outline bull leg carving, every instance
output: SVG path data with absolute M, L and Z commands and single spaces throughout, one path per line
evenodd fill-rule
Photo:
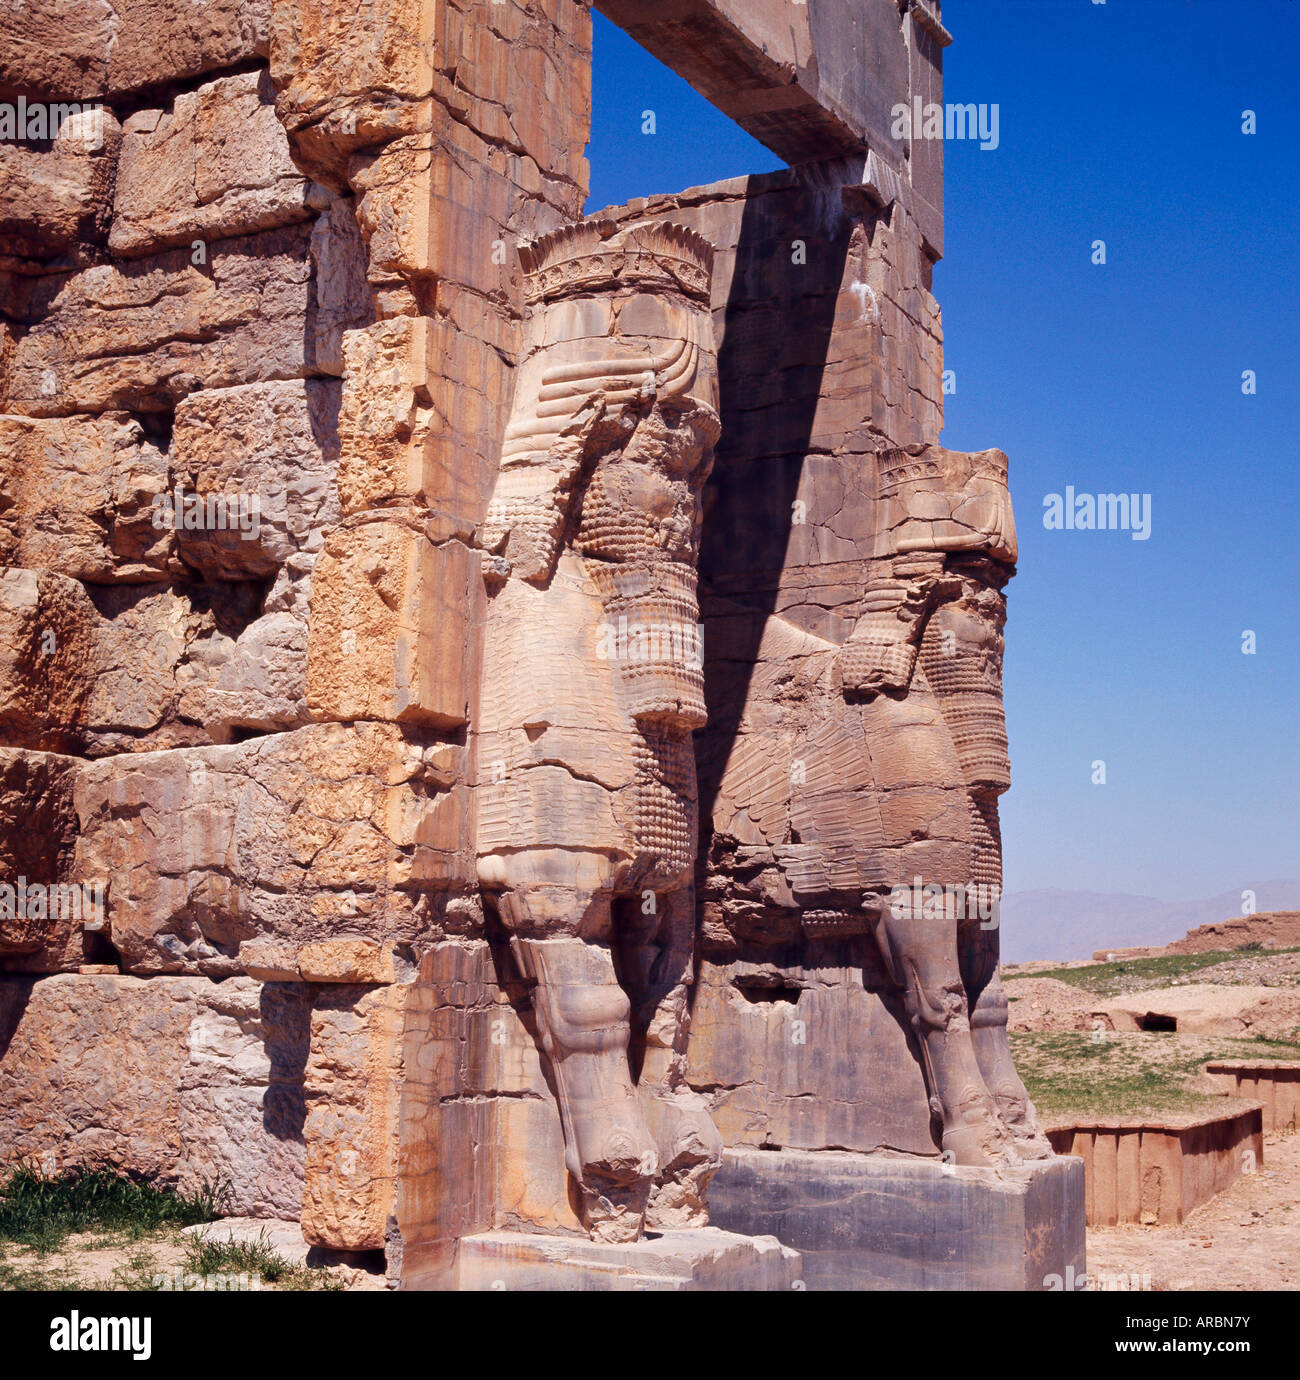
M 997 967 L 997 946 L 994 932 L 975 929 L 963 937 L 963 966 L 967 969 L 966 984 L 972 1000 L 971 1031 L 977 1060 L 987 1086 L 993 1096 L 1003 1120 L 1012 1134 L 1021 1153 L 1029 1158 L 1043 1158 L 1054 1153 L 1039 1125 L 1036 1110 L 1015 1068 L 1007 1033 L 1008 1001 Z
M 639 1237 L 658 1164 L 654 1139 L 648 1131 L 629 1067 L 630 1001 L 618 979 L 610 946 L 573 935 L 541 939 L 515 935 L 511 943 L 524 974 L 534 982 L 533 1001 L 541 1045 L 553 1073 L 564 1134 L 567 1167 L 579 1189 L 581 1219 L 594 1240 L 609 1242 L 635 1241 Z M 591 917 L 592 909 L 608 912 L 609 902 L 566 890 L 541 898 L 526 892 L 502 898 L 502 913 L 512 920 L 555 925 L 555 910 L 562 906 L 573 916 Z
M 684 888 L 655 899 L 647 915 L 644 901 L 622 929 L 627 970 L 637 998 L 635 1028 L 642 1033 L 643 1053 L 638 1090 L 645 1119 L 658 1149 L 659 1168 L 650 1197 L 646 1225 L 663 1230 L 707 1225 L 706 1187 L 720 1166 L 722 1143 L 702 1095 L 692 1092 L 685 1079 L 686 1046 L 689 1029 L 689 989 L 693 979 L 694 889 Z
M 932 1109 L 942 1122 L 941 1148 L 946 1158 L 957 1164 L 988 1167 L 1016 1162 L 1020 1159 L 982 1075 L 973 1040 L 966 990 L 958 966 L 956 935 L 949 926 L 920 919 L 899 919 L 887 911 L 879 928 L 887 967 L 901 984 L 906 1012 L 922 1052 L 922 1060 Z

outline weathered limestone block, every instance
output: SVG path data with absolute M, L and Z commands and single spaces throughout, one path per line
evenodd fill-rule
M 9 12 L 0 39 L 0 87 L 17 90 L 43 90 L 64 100 L 104 93 L 107 89 L 107 57 L 116 14 L 93 0 L 40 0 Z
M 925 1156 L 937 1155 L 929 1130 L 929 1111 L 924 1083 L 917 1077 L 903 1026 L 885 1004 L 883 974 L 862 947 L 855 953 L 845 949 L 842 968 L 803 969 L 796 963 L 701 963 L 693 1009 L 690 1082 L 709 1093 L 713 1118 L 728 1145 L 816 1150 L 838 1148 L 869 1153 L 885 1150 Z M 862 1082 L 860 1059 L 870 1049 L 873 1071 L 869 1085 Z M 864 986 L 864 959 L 873 978 L 873 989 Z
M 1085 1271 L 1084 1165 L 1080 1159 L 1052 1158 L 1001 1171 L 920 1162 L 903 1157 L 791 1150 L 729 1149 L 713 1188 L 715 1221 L 727 1231 L 750 1234 L 773 1232 L 800 1253 L 809 1290 L 969 1290 L 1060 1291 L 1067 1279 L 1081 1279 Z
M 9 647 L 0 657 L 9 674 L 0 688 L 0 727 L 14 744 L 95 756 L 228 741 L 236 730 L 298 727 L 312 721 L 304 703 L 310 556 L 294 557 L 264 601 L 258 586 L 246 582 L 195 587 L 127 584 L 89 587 L 49 571 L 0 570 L 0 619 Z M 305 571 L 292 571 L 297 560 L 306 562 Z
M 369 247 L 371 282 L 378 287 L 403 282 L 418 286 L 427 299 L 436 284 L 446 281 L 499 301 L 517 279 L 513 242 L 557 227 L 575 192 L 567 185 L 551 196 L 555 209 L 541 196 L 545 190 L 537 165 L 445 116 L 431 131 L 405 135 L 374 151 L 356 155 L 349 165 L 349 184 L 358 192 L 357 214 Z
M 0 183 L 6 191 L 0 209 L 0 258 L 45 262 L 71 251 L 80 242 L 102 242 L 108 227 L 114 175 L 121 133 L 112 111 L 102 109 L 88 113 L 80 110 L 63 118 L 48 151 L 37 151 L 19 144 L 0 143 Z
M 277 105 L 304 167 L 320 180 L 342 191 L 350 154 L 408 135 L 443 129 L 453 120 L 532 165 L 533 178 L 544 169 L 557 200 L 564 198 L 567 217 L 579 215 L 586 178 L 584 152 L 590 100 L 590 19 L 584 4 L 526 6 L 515 0 L 472 0 L 464 5 L 439 4 L 429 0 L 352 4 L 331 0 L 292 0 L 275 6 L 271 34 L 271 73 L 279 93 Z
M 0 883 L 16 888 L 20 879 L 43 886 L 57 885 L 70 880 L 77 826 L 73 800 L 74 773 L 79 765 L 75 758 L 0 746 Z M 0 916 L 0 966 L 73 967 L 81 961 L 81 933 L 65 920 L 20 913 L 15 903 L 8 917 Z
M 141 978 L 61 974 L 39 979 L 0 977 L 0 1046 L 8 1046 L 0 1070 L 0 1163 L 30 1156 L 48 1172 L 79 1164 L 104 1164 L 157 1183 L 192 1190 L 206 1182 L 230 1185 L 227 1212 L 271 1218 L 297 1215 L 303 1186 L 305 1108 L 302 1084 L 309 1040 L 310 988 L 264 984 L 242 977 L 217 984 L 201 978 Z
M 9 14 L 0 41 L 0 86 L 47 93 L 58 99 L 100 97 L 190 77 L 266 55 L 270 0 L 216 0 L 198 7 L 189 0 L 115 0 L 111 6 L 96 0 L 28 0 Z
M 359 515 L 329 533 L 314 572 L 308 655 L 308 703 L 317 719 L 372 720 L 450 728 L 466 723 L 470 690 L 469 667 L 463 652 L 468 643 L 471 612 L 479 600 L 479 555 L 466 544 L 467 529 L 442 517 L 407 509 Z
M 94 417 L 37 418 L 0 415 L 0 560 L 7 564 L 47 569 L 90 582 L 155 581 L 181 569 L 173 554 L 175 532 L 154 525 L 154 501 L 169 485 L 167 457 L 146 440 L 140 425 L 121 413 Z
M 591 87 L 591 21 L 586 4 L 550 4 L 535 6 L 516 0 L 501 4 L 480 0 L 475 4 L 442 8 L 441 52 L 435 93 L 464 124 L 485 140 L 522 154 L 521 162 L 532 167 L 515 180 L 525 181 L 539 174 L 547 181 L 546 195 L 572 219 L 579 215 L 583 195 L 573 196 L 587 181 L 584 153 L 590 121 Z
M 631 1243 L 607 1244 L 532 1233 L 492 1232 L 470 1236 L 460 1243 L 457 1288 L 463 1291 L 614 1292 L 738 1291 L 777 1292 L 800 1288 L 803 1276 L 800 1255 L 771 1235 L 739 1235 L 709 1227 L 690 1231 L 664 1231 Z
M 481 516 L 495 471 L 497 439 L 504 429 L 510 385 L 509 369 L 497 350 L 445 318 L 399 317 L 343 336 L 345 372 L 339 418 L 339 492 L 344 512 L 350 514 L 392 504 L 419 504 L 468 518 Z
M 316 983 L 385 984 L 398 981 L 398 964 L 392 944 L 381 945 L 371 940 L 351 939 L 332 939 L 301 946 L 296 953 L 297 969 L 303 981 Z M 405 973 L 408 966 L 404 961 L 401 965 Z
M 298 984 L 258 984 L 249 979 L 206 985 L 186 1034 L 188 1057 L 180 1070 L 179 1129 L 182 1151 L 179 1173 L 182 1186 L 193 1186 L 204 1177 L 232 1184 L 232 1197 L 225 1211 L 255 1217 L 293 1217 L 300 1205 L 305 1166 L 305 1102 L 302 1070 L 309 1045 L 311 989 Z
M 309 219 L 328 202 L 329 194 L 309 182 L 291 162 L 287 137 L 275 114 L 273 89 L 266 71 L 252 71 L 218 79 L 178 96 L 171 110 L 144 110 L 126 120 L 116 183 L 109 246 L 115 255 L 138 257 L 182 245 L 246 235 Z
M 42 416 L 120 408 L 164 412 L 197 387 L 218 388 L 265 380 L 303 377 L 316 371 L 312 310 L 311 228 L 303 225 L 210 243 L 203 263 L 195 263 L 186 249 L 122 263 L 104 263 L 71 275 L 52 275 L 26 281 L 15 295 L 15 314 L 31 328 L 15 345 L 8 381 L 8 410 Z
M 51 572 L 0 567 L 0 740 L 14 746 L 62 752 L 74 748 L 92 681 L 87 672 L 93 667 L 98 615 L 82 584 Z
M 344 373 L 343 337 L 347 330 L 361 326 L 373 319 L 367 276 L 367 252 L 357 220 L 354 200 L 347 197 L 335 197 L 316 220 L 312 232 L 310 252 L 315 272 L 315 296 L 311 324 L 315 339 L 316 367 L 321 373 L 338 376 Z
M 582 1230 L 570 1200 L 559 1111 L 544 1077 L 536 1044 L 521 1016 L 527 995 L 502 954 L 504 984 L 488 944 L 477 938 L 439 943 L 423 955 L 418 980 L 409 990 L 404 1040 L 405 1083 L 401 1107 L 400 1158 L 393 1234 L 388 1244 L 390 1277 L 404 1288 L 454 1288 L 458 1238 L 495 1229 L 554 1232 L 575 1238 Z
M 108 925 L 113 943 L 131 972 L 229 974 L 243 972 L 242 946 L 257 937 L 288 955 L 276 967 L 295 972 L 297 947 L 330 939 L 363 939 L 409 945 L 417 943 L 435 921 L 421 889 L 470 875 L 460 800 L 445 748 L 429 747 L 391 725 L 319 725 L 227 746 L 142 753 L 91 763 L 80 773 L 75 800 L 81 829 L 77 850 L 79 876 L 108 879 Z
M 430 385 L 436 365 L 431 355 L 430 338 L 437 326 L 425 317 L 400 317 L 343 335 L 344 376 L 338 422 L 341 451 L 338 480 L 342 510 L 350 515 L 401 499 L 427 506 L 438 506 L 438 484 L 426 484 L 424 471 L 429 450 L 429 431 L 437 425 L 431 406 Z
M 184 399 L 177 407 L 170 458 L 173 481 L 184 489 L 179 504 L 173 499 L 170 511 L 177 526 L 178 554 L 206 580 L 257 578 L 272 575 L 298 552 L 313 555 L 320 550 L 323 531 L 337 522 L 339 512 L 335 481 L 338 464 L 337 421 L 340 385 L 332 380 L 286 380 L 199 391 Z M 214 507 L 226 530 L 213 530 L 209 521 L 192 529 L 189 516 Z
M 187 645 L 185 664 L 178 668 L 176 712 L 180 719 L 202 725 L 203 733 L 214 742 L 226 742 L 236 730 L 276 731 L 304 726 L 313 720 L 306 703 L 307 622 L 310 599 L 310 574 L 314 555 L 291 555 L 262 605 L 262 616 L 228 633 L 217 623 L 208 622 Z
M 338 1249 L 382 1249 L 396 1190 L 400 1101 L 404 1076 L 402 1036 L 409 986 L 363 987 L 340 985 L 321 990 L 312 1008 L 310 1053 L 305 1073 L 307 1163 L 302 1209 L 302 1232 L 310 1244 Z
M 277 90 L 277 108 L 298 152 L 300 163 L 317 179 L 343 191 L 346 162 L 350 153 L 428 125 L 433 116 L 430 95 L 440 15 L 447 7 L 436 0 L 364 0 L 360 5 L 331 0 L 288 0 L 273 7 L 270 31 L 270 71 Z
M 102 616 L 95 629 L 94 646 L 86 668 L 92 672 L 84 717 L 86 737 L 96 739 L 98 752 L 120 750 L 123 738 L 134 741 L 168 725 L 177 693 L 177 672 L 199 621 L 189 600 L 172 588 L 121 586 L 102 591 L 97 598 Z M 194 741 L 195 732 L 182 730 L 181 741 Z

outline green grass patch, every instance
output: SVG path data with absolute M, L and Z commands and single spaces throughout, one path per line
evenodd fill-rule
M 42 1292 L 57 1291 L 76 1291 L 84 1287 L 78 1281 L 56 1276 L 48 1272 L 0 1262 L 0 1291 Z
M 1040 1114 L 1050 1120 L 1079 1116 L 1123 1116 L 1201 1114 L 1221 1109 L 1224 1100 L 1195 1086 L 1205 1062 L 1212 1059 L 1269 1059 L 1292 1060 L 1300 1058 L 1300 1045 L 1276 1040 L 1181 1036 L 1173 1033 L 1049 1032 L 1010 1035 L 1016 1066 Z
M 303 1266 L 295 1266 L 273 1248 L 264 1238 L 264 1234 L 254 1241 L 220 1241 L 201 1239 L 190 1244 L 184 1265 L 186 1273 L 202 1275 L 250 1275 L 284 1290 L 342 1289 L 341 1282 L 319 1271 Z
M 99 1230 L 123 1235 L 132 1241 L 165 1227 L 190 1225 L 212 1220 L 219 1212 L 225 1190 L 205 1184 L 198 1192 L 188 1194 L 156 1188 L 105 1168 L 73 1168 L 48 1177 L 30 1165 L 18 1165 L 0 1183 L 0 1239 L 31 1247 L 42 1253 L 57 1249 L 70 1234 Z
M 1115 995 L 1127 989 L 1137 990 L 1134 986 L 1135 979 L 1142 987 L 1158 987 L 1178 978 L 1228 962 L 1263 954 L 1257 943 L 1235 950 L 1208 951 L 1204 953 L 1136 958 L 1075 968 L 1059 968 L 1027 973 L 1003 974 L 1004 980 L 1008 984 L 1028 978 L 1052 978 L 1101 996 Z M 1299 952 L 1297 948 L 1266 950 L 1267 956 Z

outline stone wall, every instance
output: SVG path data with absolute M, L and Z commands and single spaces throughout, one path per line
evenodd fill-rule
M 1225 1096 L 1259 1102 L 1262 1110 L 1262 1128 L 1267 1133 L 1292 1133 L 1300 1122 L 1300 1063 L 1288 1063 L 1277 1061 L 1247 1061 L 1221 1060 L 1208 1062 L 1204 1067 L 1208 1083 Z
M 0 922 L 0 1159 L 109 1163 L 161 1183 L 229 1182 L 231 1212 L 302 1219 L 310 1241 L 337 1248 L 381 1248 L 393 1212 L 407 1012 L 429 1006 L 439 991 L 419 982 L 420 954 L 444 934 L 478 930 L 463 741 L 472 703 L 472 626 L 482 587 L 473 534 L 487 501 L 510 399 L 521 291 L 515 244 L 578 217 L 585 194 L 591 21 L 574 1 L 356 4 L 229 0 L 202 12 L 165 0 L 119 5 L 111 26 L 96 7 L 47 1 L 14 12 L 0 41 L 0 97 L 98 103 L 98 127 L 70 119 L 46 142 L 0 146 L 0 748 L 0 883 L 102 887 L 103 914 L 30 906 Z M 231 499 L 230 527 L 186 521 L 194 497 Z
M 1264 1152 L 1261 1104 L 1239 1101 L 1223 1113 L 1155 1119 L 1102 1118 L 1050 1125 L 1045 1129 L 1058 1154 L 1083 1158 L 1086 1178 L 1086 1219 L 1089 1226 L 1111 1226 L 1119 1224 L 1168 1225 L 1182 1222 L 1192 1210 L 1222 1191 L 1243 1174 L 1252 1174 L 1262 1168 Z

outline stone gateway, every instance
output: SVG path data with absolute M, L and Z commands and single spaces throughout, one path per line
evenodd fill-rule
M 229 1215 L 295 1224 L 319 1251 L 383 1252 L 390 1284 L 405 1289 L 1044 1288 L 1084 1272 L 1082 1162 L 1053 1155 L 1010 1056 L 998 963 L 999 797 L 1011 784 L 1001 683 L 1006 592 L 1018 555 L 1004 453 L 941 447 L 944 351 L 931 271 L 943 252 L 943 142 L 893 112 L 944 110 L 939 0 L 596 0 L 596 7 L 789 164 L 787 169 L 585 212 L 591 108 L 592 0 L 231 0 L 213 9 L 27 0 L 0 35 L 0 98 L 56 113 L 39 140 L 0 141 L 0 892 L 0 1114 L 0 1165 L 104 1165 L 167 1187 L 227 1182 Z M 962 126 L 995 148 L 996 112 Z

